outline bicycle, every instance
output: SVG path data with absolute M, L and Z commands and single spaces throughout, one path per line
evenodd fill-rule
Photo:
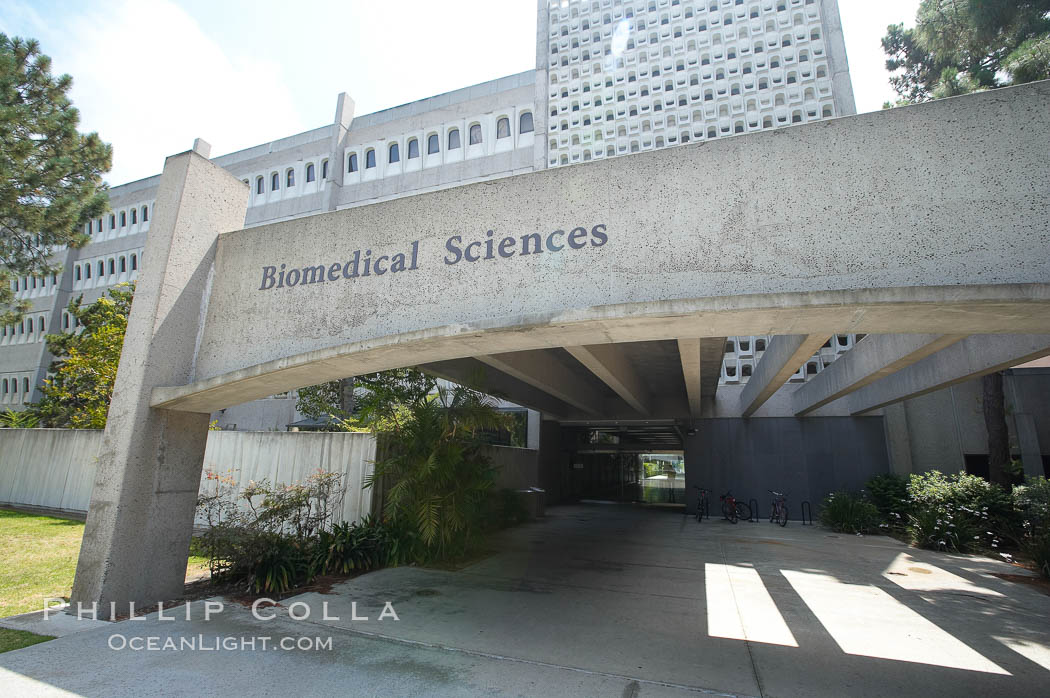
M 694 489 L 699 490 L 698 495 L 696 519 L 698 523 L 701 523 L 705 515 L 709 518 L 708 491 L 707 489 L 694 485 Z
M 734 524 L 740 519 L 747 520 L 751 518 L 751 511 L 749 505 L 737 500 L 732 494 L 730 490 L 725 495 L 721 495 L 720 499 L 722 503 L 722 513 L 725 518 Z
M 777 522 L 782 527 L 786 526 L 788 518 L 788 511 L 786 501 L 786 495 L 770 490 L 769 491 L 773 496 L 770 517 L 770 523 Z

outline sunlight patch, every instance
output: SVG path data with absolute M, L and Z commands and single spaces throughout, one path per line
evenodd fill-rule
M 877 587 L 869 585 L 843 583 L 830 576 L 782 569 L 785 577 L 843 651 L 847 654 L 894 660 L 1006 675 L 1010 674 L 953 636 Z
M 797 643 L 756 570 L 752 568 L 706 563 L 705 569 L 708 627 L 709 636 L 797 647 Z

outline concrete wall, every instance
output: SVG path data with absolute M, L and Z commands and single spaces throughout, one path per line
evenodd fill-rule
M 902 472 L 923 472 L 933 469 L 949 472 L 964 471 L 964 454 L 987 454 L 988 450 L 982 403 L 982 380 L 977 379 L 939 391 L 904 401 L 899 409 L 905 415 L 907 431 L 906 435 L 911 465 L 895 463 L 895 470 Z M 1027 426 L 1033 433 L 1035 444 L 1028 447 L 1038 451 L 1042 456 L 1050 456 L 1050 369 L 1031 368 L 1008 370 L 1004 380 L 1007 418 L 1012 453 L 1022 455 L 1022 443 L 1019 437 Z M 1042 474 L 1030 464 L 1025 463 L 1027 474 Z
M 209 433 L 201 484 L 202 492 L 215 485 L 207 479 L 207 471 L 232 476 L 239 487 L 252 480 L 286 483 L 300 482 L 318 469 L 344 472 L 347 488 L 340 519 L 354 520 L 371 511 L 371 492 L 361 490 L 364 479 L 370 473 L 375 454 L 375 439 L 368 433 L 214 432 Z M 0 429 L 0 504 L 31 506 L 85 513 L 88 507 L 95 471 L 95 463 L 102 439 L 102 431 L 56 429 Z
M 220 235 L 194 387 L 157 391 L 153 406 L 207 411 L 334 377 L 465 356 L 582 343 L 668 338 L 683 332 L 712 336 L 761 333 L 912 332 L 1037 332 L 1048 326 L 1045 307 L 1050 260 L 1027 251 L 1046 247 L 1050 173 L 1046 133 L 1050 131 L 1050 81 L 974 95 L 512 177 Z M 357 249 L 380 257 L 410 252 L 418 240 L 417 270 L 262 289 L 263 268 L 345 265 Z M 523 235 L 600 226 L 608 241 L 596 236 L 578 249 L 521 254 Z M 513 256 L 446 263 L 448 238 L 484 242 L 489 229 L 495 241 L 509 238 Z M 1025 300 L 1023 308 L 991 308 L 992 299 Z M 975 235 L 987 243 L 978 255 L 971 248 Z M 209 390 L 199 402 L 180 398 Z M 810 176 L 796 176 L 803 163 Z
M 719 511 L 718 496 L 730 489 L 738 499 L 746 501 L 753 497 L 759 501 L 759 514 L 768 514 L 770 489 L 787 493 L 791 519 L 799 518 L 801 501 L 808 500 L 816 511 L 823 496 L 834 490 L 859 490 L 872 475 L 890 472 L 882 417 L 841 418 L 831 417 L 805 418 L 723 419 L 704 419 L 696 422 L 697 434 L 685 438 L 687 505 L 689 511 L 695 511 L 696 493 L 692 488 L 696 485 L 710 489 L 709 502 L 714 513 Z
M 95 460 L 102 441 L 102 430 L 38 429 L 0 429 L 0 504 L 22 505 L 80 512 L 87 512 L 95 473 Z
M 497 489 L 507 488 L 516 489 L 539 486 L 538 451 L 534 449 L 498 446 L 492 446 L 486 450 L 493 463 L 499 469 L 496 484 Z

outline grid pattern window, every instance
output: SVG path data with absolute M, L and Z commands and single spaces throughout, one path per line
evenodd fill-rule
M 743 385 L 747 383 L 773 337 L 769 336 L 732 336 L 726 338 L 726 345 L 719 382 L 720 385 Z M 802 383 L 811 379 L 851 349 L 867 335 L 861 334 L 838 334 L 829 338 L 817 353 L 808 359 L 789 379 L 789 383 Z
M 802 123 L 836 116 L 819 0 L 550 0 L 547 52 L 549 110 L 548 165 L 554 166 Z

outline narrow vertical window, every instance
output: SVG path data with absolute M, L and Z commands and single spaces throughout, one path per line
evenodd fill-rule
M 471 145 L 482 144 L 482 130 L 480 124 L 474 124 L 470 126 L 468 137 L 468 143 Z
M 534 131 L 533 116 L 531 112 L 525 112 L 520 115 L 519 122 L 519 134 L 523 133 L 532 132 Z
M 358 171 L 358 158 L 356 153 L 350 153 L 348 161 L 348 172 L 352 173 Z
M 256 194 L 261 196 L 264 192 L 264 180 L 262 176 L 258 176 L 256 180 Z
M 439 152 L 439 140 L 437 134 L 431 134 L 428 138 L 428 143 L 427 150 L 428 154 L 435 154 Z
M 376 158 L 374 149 L 367 150 L 365 155 L 366 159 L 366 169 L 372 168 L 376 168 Z
M 328 176 L 329 160 L 323 160 L 321 167 L 321 180 L 327 180 Z
M 306 168 L 306 183 L 314 182 L 316 178 L 315 167 L 313 163 L 309 163 Z
M 131 224 L 133 225 L 137 224 L 137 209 L 132 208 L 134 209 L 131 209 Z
M 419 152 L 419 143 L 417 139 L 413 138 L 408 141 L 408 159 L 418 158 L 420 153 Z
M 293 168 L 286 171 L 286 187 L 291 188 L 295 186 L 295 177 Z
M 508 118 L 504 117 L 497 121 L 496 135 L 497 139 L 506 138 L 510 136 L 510 123 Z
M 399 162 L 400 158 L 399 151 L 399 147 L 398 143 L 393 143 L 389 145 L 388 156 L 388 163 L 392 163 L 391 164 Z
M 127 215 L 125 211 L 121 211 L 123 212 L 120 212 L 120 227 L 126 227 L 127 223 Z
M 458 129 L 451 129 L 448 134 L 448 149 L 451 150 L 460 148 L 461 144 L 460 133 Z
M 131 270 L 136 272 L 138 264 L 137 266 L 138 259 L 137 258 L 137 254 L 132 254 L 131 257 Z
M 280 179 L 278 173 L 274 172 L 271 176 L 271 191 L 276 191 L 280 189 Z
M 149 221 L 149 216 L 148 207 L 143 205 L 142 210 L 142 222 L 144 223 Z

